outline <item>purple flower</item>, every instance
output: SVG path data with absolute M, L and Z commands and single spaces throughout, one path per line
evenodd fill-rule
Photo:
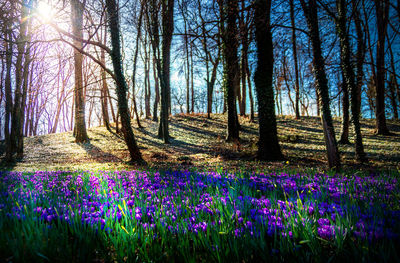
M 329 219 L 324 218 L 320 218 L 318 221 L 319 226 L 330 225 L 330 223 Z
M 318 228 L 318 235 L 322 238 L 327 239 L 331 239 L 335 233 L 334 228 L 334 227 L 329 225 L 325 225 L 323 226 Z
M 308 213 L 311 215 L 313 215 L 314 211 L 314 207 L 312 206 L 311 205 L 308 209 Z
M 251 229 L 253 225 L 251 221 L 247 221 L 246 224 L 246 228 Z

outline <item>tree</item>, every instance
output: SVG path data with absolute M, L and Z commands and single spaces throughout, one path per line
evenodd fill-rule
M 336 31 L 339 38 L 340 48 L 340 56 L 341 60 L 340 63 L 342 71 L 342 83 L 341 87 L 342 95 L 342 107 L 343 111 L 342 124 L 342 129 L 339 144 L 350 144 L 349 139 L 349 91 L 355 83 L 354 82 L 354 72 L 351 63 L 351 50 L 349 38 L 346 23 L 347 25 L 347 19 L 346 10 L 347 6 L 345 0 L 337 0 L 336 5 L 338 16 L 331 14 L 332 19 L 333 19 L 336 25 Z
M 226 21 L 226 25 L 222 30 L 223 48 L 223 55 L 225 60 L 224 69 L 224 77 L 228 118 L 227 135 L 226 140 L 230 142 L 238 142 L 239 138 L 239 127 L 237 118 L 236 99 L 236 90 L 239 73 L 237 52 L 238 50 L 238 32 L 236 23 L 238 15 L 238 5 L 237 1 L 229 1 L 219 0 L 218 3 L 220 7 L 220 16 L 222 20 L 222 25 Z
M 242 96 L 241 111 L 245 116 L 246 106 L 246 82 L 247 82 L 250 104 L 250 121 L 254 122 L 254 104 L 252 91 L 251 74 L 249 67 L 249 59 L 248 57 L 249 47 L 252 41 L 253 29 L 253 24 L 254 10 L 246 8 L 245 4 L 246 0 L 242 0 L 241 11 L 241 15 L 239 16 L 239 20 L 240 36 L 242 48 L 241 53 L 241 70 L 242 92 Z M 247 13 L 247 15 L 244 14 Z
M 161 68 L 161 58 L 159 44 L 160 43 L 159 36 L 159 22 L 158 17 L 159 9 L 159 4 L 157 0 L 150 0 L 148 2 L 146 15 L 147 27 L 152 48 L 153 58 L 153 72 L 155 87 L 155 97 L 153 109 L 153 121 L 158 121 L 158 106 L 160 102 L 160 87 L 159 89 L 160 84 Z
M 257 94 L 259 119 L 259 131 L 258 154 L 258 158 L 262 160 L 279 160 L 283 158 L 278 141 L 275 108 L 273 85 L 273 47 L 270 20 L 271 0 L 257 0 L 255 3 L 255 36 L 257 48 L 257 66 L 254 78 L 255 86 Z
M 5 110 L 5 123 L 4 130 L 6 146 L 6 161 L 13 161 L 13 147 L 11 137 L 11 132 L 10 128 L 11 120 L 11 115 L 13 106 L 12 97 L 12 91 L 11 74 L 13 58 L 13 45 L 11 41 L 12 39 L 12 35 L 8 27 L 5 31 L 5 35 L 9 38 L 5 40 L 6 52 L 6 68 L 5 85 L 4 83 L 5 91 L 5 97 L 6 101 Z
M 12 104 L 11 99 L 12 101 L 11 89 L 11 78 L 7 80 L 6 87 L 6 97 L 9 101 L 7 107 L 11 112 L 6 111 L 6 129 L 9 129 L 9 140 L 6 146 L 6 161 L 13 161 L 13 154 L 17 152 L 17 158 L 23 158 L 23 128 L 25 113 L 25 109 L 29 72 L 29 67 L 31 60 L 30 52 L 31 46 L 30 47 L 31 37 L 31 10 L 29 7 L 33 5 L 32 0 L 23 0 L 20 9 L 19 34 L 16 41 L 17 49 L 17 55 L 15 63 L 15 78 L 14 101 Z M 12 44 L 10 43 L 7 49 L 7 60 L 11 59 L 11 63 L 12 63 L 12 55 Z M 12 118 L 8 119 L 11 123 L 11 128 L 9 123 L 7 123 L 7 115 L 10 116 L 10 113 Z M 9 41 L 12 41 L 12 33 L 10 30 L 9 35 Z M 9 67 L 10 71 L 12 64 L 8 64 Z
M 338 104 L 340 113 L 340 94 L 342 94 L 342 111 L 343 115 L 342 120 L 342 126 L 339 144 L 350 144 L 349 139 L 349 134 L 350 118 L 349 109 L 350 105 L 349 100 L 349 92 L 351 81 L 354 85 L 354 79 L 349 79 L 349 77 L 354 76 L 354 72 L 352 68 L 350 55 L 351 51 L 350 42 L 348 36 L 347 23 L 346 10 L 347 6 L 346 4 L 346 0 L 336 0 L 336 11 L 338 12 L 333 12 L 325 2 L 321 0 L 319 2 L 323 7 L 333 21 L 336 27 L 336 33 L 339 39 L 340 53 L 340 64 L 342 71 L 342 80 L 339 91 L 339 102 Z M 349 71 L 352 70 L 353 74 Z
M 136 46 L 134 54 L 133 63 L 132 84 L 132 100 L 135 114 L 136 114 L 138 128 L 142 128 L 142 126 L 140 122 L 140 118 L 137 111 L 136 97 L 135 93 L 136 83 L 136 76 L 137 64 L 138 52 L 140 48 L 140 42 L 142 30 L 142 25 L 144 9 L 144 1 L 143 1 L 140 8 L 140 12 L 138 20 L 137 31 L 136 42 Z M 146 118 L 149 114 L 150 108 L 148 104 L 148 107 L 146 107 Z M 146 74 L 148 75 L 148 71 Z
M 386 73 L 385 66 L 385 49 L 386 33 L 388 24 L 389 14 L 389 0 L 374 0 L 375 6 L 377 27 L 378 33 L 378 39 L 376 53 L 376 78 L 375 82 L 376 86 L 376 109 L 375 113 L 376 121 L 376 133 L 382 135 L 389 135 L 390 133 L 387 127 L 386 121 L 385 110 L 385 77 Z
M 290 0 L 290 17 L 292 29 L 292 43 L 293 57 L 295 69 L 295 115 L 296 119 L 300 119 L 299 105 L 300 95 L 299 80 L 299 76 L 297 52 L 297 48 L 296 33 L 295 27 L 294 6 L 294 0 Z
M 83 34 L 82 30 L 83 24 L 83 12 L 85 5 L 86 0 L 81 1 L 79 0 L 71 0 L 71 20 L 73 35 L 78 38 L 73 38 L 73 44 L 78 48 L 74 50 L 75 81 L 74 97 L 75 103 L 75 125 L 73 134 L 74 134 L 76 143 L 82 143 L 88 141 L 89 139 L 87 135 L 85 120 L 85 103 L 83 81 L 82 69 L 83 61 L 83 54 L 77 50 L 83 48 L 82 42 L 78 39 L 83 39 Z
M 213 38 L 209 35 L 210 33 L 206 26 L 208 22 L 204 17 L 202 8 L 203 4 L 201 0 L 197 0 L 198 15 L 201 24 L 198 26 L 201 28 L 201 32 L 200 36 L 203 50 L 205 57 L 204 59 L 206 68 L 206 75 L 207 99 L 207 118 L 210 119 L 211 117 L 214 92 L 214 88 L 217 77 L 217 70 L 219 65 L 220 59 L 221 50 L 220 45 L 220 34 L 216 34 L 215 40 L 216 44 L 215 46 L 208 42 Z M 213 56 L 211 51 L 217 49 L 217 54 Z M 210 62 L 213 68 L 210 71 Z M 192 103 L 192 109 L 194 106 L 194 100 Z M 192 88 L 192 99 L 194 91 Z M 193 56 L 193 52 L 190 52 Z M 193 48 L 190 50 L 193 51 Z M 191 59 L 193 61 L 192 56 Z M 189 59 L 189 53 L 188 56 Z M 192 85 L 193 88 L 193 82 Z
M 339 169 L 341 165 L 340 161 L 340 157 L 337 145 L 330 108 L 330 103 L 328 85 L 325 69 L 324 60 L 322 55 L 321 44 L 319 33 L 319 25 L 316 0 L 308 0 L 308 4 L 305 0 L 300 0 L 300 2 L 306 18 L 309 31 L 309 37 L 311 41 L 313 57 L 313 71 L 318 94 L 319 96 L 319 101 L 322 110 L 321 114 L 321 118 L 327 152 L 328 162 L 329 167 Z
M 122 132 L 129 151 L 132 162 L 143 162 L 143 158 L 137 145 L 131 125 L 131 121 L 128 109 L 128 104 L 126 94 L 127 90 L 127 86 L 126 81 L 123 74 L 123 68 L 121 58 L 120 30 L 119 21 L 119 17 L 118 8 L 116 0 L 106 0 L 106 6 L 109 19 L 109 24 L 111 39 L 112 50 L 111 51 L 111 57 L 114 70 L 116 85 L 116 89 L 118 100 L 118 110 L 121 118 Z
M 363 145 L 359 119 L 361 102 L 360 97 L 361 86 L 358 87 L 356 80 L 354 69 L 351 62 L 351 57 L 352 55 L 348 31 L 346 25 L 348 17 L 347 16 L 347 5 L 346 0 L 337 0 L 337 7 L 338 15 L 336 22 L 337 33 L 339 37 L 341 58 L 341 66 L 343 74 L 343 81 L 346 88 L 345 89 L 346 93 L 350 90 L 351 96 L 351 104 L 352 120 L 356 136 L 355 145 L 356 158 L 358 161 L 365 162 L 366 158 Z M 353 0 L 354 6 L 354 19 L 359 20 L 358 9 Z M 341 139 L 342 143 L 348 141 L 348 124 L 347 126 L 347 136 L 343 136 L 343 132 Z M 345 103 L 349 104 L 348 99 L 343 101 L 343 109 L 345 109 Z M 360 43 L 358 48 L 363 50 L 363 44 Z M 361 34 L 358 41 L 363 41 L 363 37 Z M 355 21 L 356 27 L 361 27 L 357 24 L 360 21 Z M 362 57 L 356 58 L 361 60 L 364 58 Z M 359 70 L 362 71 L 362 64 Z M 349 95 L 344 93 L 343 96 L 347 96 Z M 363 60 L 358 62 L 363 64 Z
M 398 120 L 399 116 L 397 107 L 396 94 L 396 89 L 397 91 L 397 97 L 400 101 L 400 92 L 396 74 L 396 71 L 394 57 L 391 43 L 388 38 L 388 46 L 390 57 L 390 64 L 391 70 L 389 80 L 389 84 L 390 96 L 393 112 L 393 118 Z
M 174 0 L 166 0 L 162 2 L 162 61 L 161 66 L 158 71 L 161 85 L 161 93 L 160 91 L 161 102 L 160 121 L 159 126 L 158 137 L 164 140 L 164 143 L 169 143 L 169 125 L 168 121 L 170 102 L 170 52 L 171 46 L 174 27 Z
M 101 105 L 103 120 L 103 122 L 105 126 L 108 131 L 111 131 L 109 117 L 108 106 L 108 102 L 107 98 L 109 97 L 108 92 L 108 86 L 106 76 L 106 72 L 102 67 L 101 72 L 101 79 L 102 83 L 101 90 Z M 105 55 L 105 50 L 101 48 L 101 61 L 105 66 L 106 62 Z M 103 44 L 106 44 L 107 36 L 107 30 L 104 30 L 104 37 Z M 110 105 L 112 109 L 112 105 L 110 104 Z

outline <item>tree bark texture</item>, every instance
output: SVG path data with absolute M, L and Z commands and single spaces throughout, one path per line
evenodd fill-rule
M 136 73 L 137 65 L 138 53 L 140 46 L 140 42 L 142 30 L 142 25 L 144 9 L 144 2 L 143 2 L 140 9 L 140 14 L 138 20 L 137 33 L 136 40 L 136 44 L 133 62 L 132 84 L 132 100 L 136 117 L 137 124 L 139 128 L 143 128 L 140 122 L 140 118 L 138 114 L 137 107 L 135 91 L 136 87 Z M 146 117 L 148 112 L 146 107 Z M 147 71 L 147 77 L 149 78 L 148 73 Z M 149 112 L 150 111 L 150 107 L 148 107 Z
M 306 18 L 309 31 L 309 36 L 311 41 L 313 57 L 313 72 L 314 76 L 322 112 L 321 117 L 327 153 L 328 163 L 329 168 L 340 169 L 341 165 L 340 159 L 340 155 L 338 150 L 330 107 L 330 103 L 328 83 L 325 70 L 324 60 L 322 55 L 321 44 L 319 33 L 319 25 L 316 0 L 309 0 L 307 4 L 305 0 L 300 0 Z
M 108 86 L 106 76 L 106 71 L 103 69 L 101 69 L 101 78 L 102 82 L 101 91 L 101 106 L 102 112 L 103 122 L 105 126 L 108 131 L 111 131 L 108 108 Z M 105 57 L 105 50 L 101 48 L 101 55 L 100 53 L 101 58 L 101 62 L 105 65 L 106 62 Z M 107 31 L 108 30 L 104 30 L 104 44 L 106 43 Z
M 160 118 L 159 131 L 158 136 L 163 139 L 164 143 L 169 143 L 169 125 L 168 121 L 170 102 L 170 52 L 171 46 L 174 27 L 174 0 L 168 0 L 162 2 L 162 64 L 160 80 L 161 88 L 161 105 Z
M 257 0 L 255 3 L 255 33 L 257 49 L 257 67 L 255 73 L 254 80 L 256 88 L 258 102 L 259 124 L 258 158 L 262 160 L 279 160 L 283 158 L 278 140 L 273 86 L 273 46 L 270 20 L 271 0 Z
M 11 132 L 10 128 L 11 122 L 11 116 L 13 107 L 12 94 L 11 69 L 12 70 L 13 45 L 11 41 L 10 42 L 6 42 L 6 65 L 5 88 L 5 97 L 6 101 L 5 110 L 5 125 L 4 129 L 6 148 L 6 161 L 12 161 L 13 157 L 13 147 L 11 137 Z M 8 33 L 9 40 L 11 40 L 11 33 Z
M 158 121 L 158 107 L 160 100 L 159 81 L 156 70 L 156 64 L 154 56 L 153 59 L 153 74 L 155 86 L 154 84 L 155 94 L 155 96 L 153 108 L 153 121 Z
M 351 102 L 352 120 L 354 128 L 355 135 L 355 147 L 356 159 L 362 162 L 367 162 L 367 158 L 364 149 L 362 138 L 360 122 L 361 102 L 361 89 L 363 84 L 364 74 L 364 69 L 363 69 L 365 58 L 365 48 L 366 50 L 365 37 L 363 31 L 361 19 L 358 6 L 356 0 L 352 0 L 352 4 L 355 24 L 357 36 L 357 42 L 356 65 L 357 73 L 355 86 L 350 86 Z
M 237 1 L 219 1 L 220 7 L 225 11 L 220 15 L 222 20 L 226 13 L 226 24 L 225 28 L 222 32 L 223 38 L 223 50 L 225 62 L 224 68 L 226 75 L 225 83 L 226 101 L 228 116 L 227 134 L 226 141 L 238 142 L 239 138 L 239 129 L 237 120 L 236 97 L 237 78 L 239 73 L 237 52 L 238 50 L 238 32 L 236 23 L 238 15 L 238 5 Z
M 30 12 L 28 6 L 32 4 L 31 1 L 26 0 L 22 2 L 21 9 L 21 15 L 19 27 L 19 34 L 17 40 L 17 56 L 15 64 L 15 78 L 14 101 L 12 105 L 11 118 L 11 127 L 8 146 L 6 149 L 6 161 L 13 161 L 13 154 L 17 152 L 17 158 L 23 158 L 23 133 L 24 115 L 27 87 L 28 83 L 30 58 L 29 50 L 30 52 L 30 31 L 29 24 L 31 23 Z M 11 87 L 11 79 L 9 85 Z M 11 33 L 10 38 L 11 40 Z
M 83 73 L 82 69 L 83 63 L 83 54 L 76 49 L 74 49 L 75 84 L 74 90 L 75 110 L 75 125 L 74 130 L 75 142 L 80 143 L 87 142 L 89 139 L 87 135 L 85 120 L 85 103 L 83 81 Z M 83 11 L 85 7 L 84 3 L 79 0 L 71 0 L 71 15 L 73 36 L 83 39 L 83 34 L 82 30 L 83 24 Z M 74 39 L 73 44 L 79 49 L 83 48 L 82 42 L 78 39 Z
M 390 134 L 386 124 L 385 105 L 385 76 L 386 72 L 385 67 L 385 49 L 386 33 L 388 24 L 389 14 L 389 0 L 374 0 L 375 4 L 376 16 L 377 27 L 378 33 L 378 39 L 376 53 L 376 82 L 375 80 L 376 88 L 376 109 L 375 113 L 376 121 L 376 133 L 382 135 L 386 135 Z
M 398 99 L 400 103 L 400 91 L 397 79 L 396 72 L 395 62 L 391 43 L 388 40 L 388 46 L 390 57 L 390 62 L 391 70 L 389 82 L 389 86 L 391 95 L 390 97 L 393 111 L 393 118 L 398 120 L 399 116 L 397 107 L 398 107 L 397 100 Z M 396 91 L 397 93 L 397 99 L 396 101 Z
M 299 80 L 299 76 L 297 52 L 297 47 L 296 34 L 295 27 L 294 6 L 294 0 L 290 0 L 290 15 L 292 30 L 292 45 L 293 55 L 295 70 L 295 115 L 296 119 L 300 119 L 299 103 L 300 97 Z
M 109 18 L 109 25 L 111 36 L 111 40 L 112 50 L 111 57 L 114 70 L 116 81 L 116 89 L 118 101 L 118 109 L 121 119 L 122 132 L 127 146 L 130 154 L 131 161 L 136 162 L 143 162 L 142 156 L 136 142 L 134 134 L 131 125 L 131 121 L 128 109 L 128 104 L 126 95 L 127 91 L 127 85 L 123 73 L 123 69 L 121 57 L 120 33 L 118 7 L 116 1 L 117 0 L 106 0 L 106 6 Z

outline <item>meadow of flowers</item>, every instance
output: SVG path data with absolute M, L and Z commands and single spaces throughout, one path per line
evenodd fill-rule
M 400 261 L 400 254 L 397 250 L 400 244 L 400 192 L 398 174 L 343 175 L 315 173 L 301 174 L 286 173 L 254 174 L 239 173 L 182 171 L 150 172 L 146 171 L 102 172 L 46 172 L 38 171 L 34 173 L 10 172 L 0 172 L 0 260 L 16 262 L 21 261 L 96 261 L 140 262 L 147 261 L 206 262 L 315 261 L 358 261 L 377 262 Z

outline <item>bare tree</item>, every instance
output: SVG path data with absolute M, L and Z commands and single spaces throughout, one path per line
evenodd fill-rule
M 328 163 L 329 167 L 339 169 L 341 165 L 340 156 L 337 145 L 330 108 L 330 103 L 328 85 L 325 69 L 324 60 L 322 55 L 320 35 L 319 34 L 319 25 L 316 0 L 300 0 L 300 2 L 306 18 L 309 31 L 309 35 L 312 47 L 315 83 L 319 97 L 319 103 L 321 104 L 322 112 L 321 118 L 323 127 L 325 142 L 327 150 Z
M 293 59 L 295 70 L 295 113 L 296 119 L 299 119 L 300 117 L 299 104 L 300 98 L 299 77 L 298 63 L 297 52 L 297 48 L 296 33 L 295 26 L 294 5 L 294 0 L 290 0 L 290 17 L 292 29 L 292 41 Z
M 389 14 L 389 0 L 374 0 L 375 6 L 377 27 L 378 33 L 378 39 L 376 53 L 376 77 L 375 81 L 376 87 L 376 109 L 375 113 L 376 121 L 376 133 L 383 135 L 389 135 L 390 133 L 387 127 L 386 121 L 385 108 L 385 77 L 386 73 L 385 66 L 385 51 L 386 33 L 388 24 Z
M 238 5 L 237 1 L 231 1 L 217 0 L 220 7 L 220 16 L 224 24 L 226 18 L 226 25 L 222 31 L 223 49 L 223 55 L 225 60 L 224 69 L 226 73 L 225 85 L 226 99 L 228 115 L 228 123 L 226 140 L 229 141 L 238 142 L 239 138 L 239 129 L 237 117 L 236 102 L 237 83 L 239 75 L 238 60 L 237 52 L 238 50 L 238 32 L 236 23 L 238 15 Z
M 255 33 L 257 48 L 257 67 L 254 78 L 257 93 L 259 120 L 259 131 L 258 154 L 258 158 L 262 160 L 279 160 L 283 158 L 278 141 L 275 108 L 273 85 L 273 46 L 270 20 L 271 4 L 271 0 L 257 0 L 255 3 Z
M 169 143 L 169 125 L 168 121 L 170 102 L 170 52 L 171 46 L 174 27 L 174 0 L 168 0 L 162 2 L 162 64 L 158 71 L 161 85 L 161 107 L 159 129 L 158 133 L 158 137 L 164 140 L 164 143 Z
M 6 100 L 8 100 L 8 109 L 12 111 L 5 114 L 12 117 L 8 121 L 11 121 L 11 127 L 7 121 L 7 115 L 6 118 L 6 129 L 11 129 L 8 131 L 9 137 L 6 147 L 6 161 L 13 161 L 13 154 L 17 152 L 17 158 L 23 158 L 23 128 L 25 113 L 25 105 L 26 101 L 29 72 L 29 67 L 31 60 L 30 52 L 31 46 L 30 44 L 31 40 L 31 18 L 30 14 L 32 10 L 28 7 L 32 5 L 32 1 L 25 0 L 20 4 L 19 34 L 16 40 L 17 51 L 17 55 L 15 63 L 15 79 L 14 100 L 11 105 L 11 78 L 7 80 L 6 87 Z M 13 56 L 11 44 L 9 44 L 7 56 Z M 9 30 L 9 41 L 12 41 L 12 32 Z M 12 62 L 12 58 L 8 57 L 8 63 Z M 18 4 L 13 7 L 19 6 Z
M 118 8 L 116 0 L 106 0 L 106 6 L 109 19 L 109 24 L 111 35 L 111 42 L 112 46 L 111 57 L 114 70 L 116 85 L 118 101 L 118 108 L 121 118 L 122 132 L 129 151 L 132 162 L 143 162 L 143 158 L 137 145 L 136 141 L 131 125 L 131 121 L 128 109 L 128 104 L 126 94 L 127 90 L 127 86 L 126 81 L 123 74 L 123 68 L 121 58 L 120 30 L 119 21 L 119 17 Z
M 83 81 L 82 69 L 83 61 L 83 54 L 78 50 L 83 48 L 82 42 L 78 39 L 83 39 L 83 33 L 82 29 L 83 25 L 83 13 L 85 6 L 86 0 L 71 0 L 71 20 L 73 35 L 78 38 L 73 38 L 73 45 L 77 48 L 74 51 L 75 80 L 74 98 L 75 102 L 75 125 L 74 130 L 75 142 L 80 143 L 87 142 L 89 139 L 87 135 L 86 129 L 85 116 L 85 103 Z

